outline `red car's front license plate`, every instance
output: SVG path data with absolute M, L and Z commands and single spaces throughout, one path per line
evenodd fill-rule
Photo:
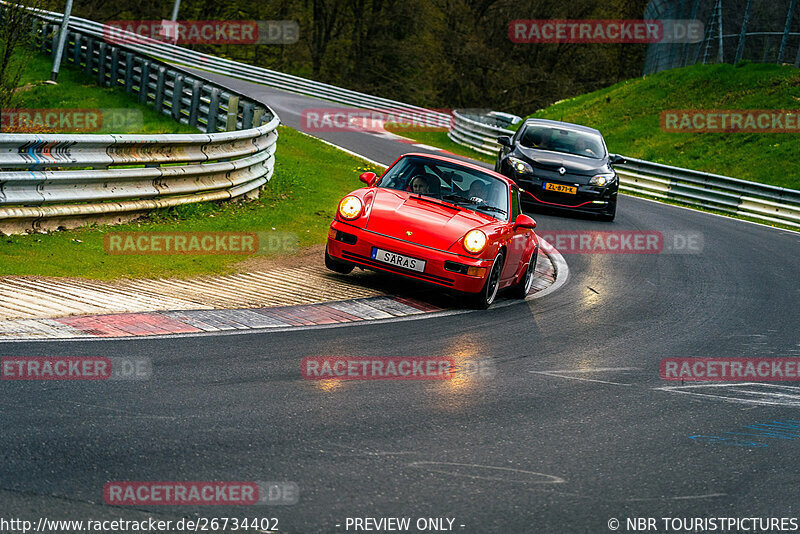
M 380 262 L 389 264 L 406 269 L 418 272 L 424 272 L 426 261 L 410 257 L 373 247 L 371 255 L 372 259 Z

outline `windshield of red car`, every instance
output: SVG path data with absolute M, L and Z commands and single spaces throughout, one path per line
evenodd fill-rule
M 378 187 L 406 191 L 413 195 L 435 198 L 460 207 L 477 211 L 503 221 L 508 220 L 508 184 L 486 173 L 456 164 L 420 157 L 409 156 L 400 160 L 387 171 L 376 185 Z

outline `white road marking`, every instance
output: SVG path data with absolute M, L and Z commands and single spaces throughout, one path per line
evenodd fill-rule
M 512 468 L 474 464 L 446 462 L 419 461 L 408 464 L 410 467 L 423 468 L 433 472 L 454 476 L 457 476 L 474 479 L 506 481 L 519 482 L 532 482 L 536 484 L 556 484 L 566 482 L 563 478 L 557 476 L 525 470 Z M 537 481 L 519 480 L 509 480 L 500 476 L 486 476 L 465 474 L 447 470 L 444 469 L 447 467 L 463 467 L 480 470 L 484 470 L 531 475 L 538 477 L 542 477 L 546 480 Z
M 695 385 L 668 386 L 653 389 L 657 390 L 715 399 L 730 402 L 746 404 L 800 407 L 800 387 L 750 382 L 742 382 L 738 383 L 721 383 L 715 384 L 707 383 Z M 713 388 L 714 393 L 696 391 L 702 388 Z M 737 394 L 753 395 L 757 398 L 749 396 L 737 396 Z M 758 391 L 762 388 L 767 390 Z M 721 394 L 716 394 L 717 390 Z
M 710 494 L 694 495 L 685 496 L 667 497 L 639 498 L 624 499 L 627 502 L 655 501 L 670 500 L 690 500 L 723 497 L 728 495 L 725 493 L 708 493 Z
M 631 371 L 640 370 L 639 368 L 623 367 L 618 368 L 594 368 L 574 369 L 552 370 L 539 371 L 529 370 L 530 373 L 575 380 L 602 383 L 623 386 L 631 386 L 634 384 L 622 383 L 593 379 L 583 377 L 565 376 L 564 373 L 592 373 L 601 372 L 624 371 Z

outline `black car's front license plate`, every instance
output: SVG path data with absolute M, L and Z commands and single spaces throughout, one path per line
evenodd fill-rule
M 543 188 L 548 191 L 552 191 L 569 194 L 577 194 L 577 187 L 567 185 L 545 182 L 543 184 Z

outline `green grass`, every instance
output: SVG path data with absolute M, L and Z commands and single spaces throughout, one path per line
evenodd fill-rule
M 446 131 L 424 130 L 410 130 L 407 126 L 391 123 L 386 123 L 385 129 L 400 136 L 415 140 L 420 143 L 444 149 L 452 153 L 488 163 L 494 163 L 496 158 L 476 151 L 470 148 L 454 142 L 449 138 Z
M 700 65 L 667 71 L 644 77 L 625 81 L 604 89 L 562 101 L 534 113 L 530 117 L 567 121 L 596 128 L 603 133 L 610 151 L 631 157 L 763 183 L 800 190 L 800 133 L 669 133 L 661 130 L 660 115 L 663 110 L 715 109 L 744 110 L 781 109 L 800 110 L 800 71 L 792 67 L 742 62 L 738 65 Z M 406 132 L 401 126 L 387 129 L 409 138 L 479 160 L 493 163 L 495 159 L 456 144 L 449 140 L 444 132 Z
M 44 80 L 49 80 L 52 63 L 52 57 L 37 53 L 32 54 L 20 81 L 20 87 L 11 105 L 13 109 L 26 110 L 49 109 L 130 110 L 142 112 L 142 123 L 124 124 L 110 124 L 106 121 L 100 129 L 90 133 L 138 133 L 147 134 L 170 133 L 201 133 L 197 129 L 176 122 L 168 116 L 156 112 L 152 107 L 139 105 L 134 96 L 126 94 L 121 88 L 103 88 L 97 85 L 92 77 L 87 76 L 84 71 L 75 69 L 62 62 L 57 85 L 44 84 Z M 73 133 L 68 129 L 59 129 L 47 133 Z
M 153 212 L 148 218 L 121 225 L 95 227 L 44 234 L 5 236 L 1 238 L 3 253 L 0 257 L 0 272 L 10 275 L 68 276 L 101 279 L 156 277 L 188 277 L 198 275 L 234 272 L 243 256 L 203 255 L 107 255 L 102 239 L 107 232 L 196 232 L 205 231 L 280 232 L 298 235 L 300 247 L 323 243 L 339 200 L 346 193 L 361 186 L 357 175 L 367 170 L 378 171 L 362 161 L 319 141 L 290 129 L 280 127 L 274 175 L 257 201 L 195 204 Z
M 602 132 L 612 153 L 779 186 L 800 189 L 800 133 L 669 133 L 661 130 L 659 117 L 662 110 L 711 109 L 743 110 L 781 109 L 800 110 L 800 70 L 787 66 L 742 63 L 736 66 L 726 64 L 700 65 L 667 71 L 623 82 L 601 90 L 566 100 L 534 113 L 532 117 L 567 121 L 594 127 Z
M 202 232 L 206 231 L 261 232 L 297 235 L 300 248 L 323 243 L 338 202 L 344 194 L 361 186 L 357 176 L 366 170 L 378 171 L 360 160 L 310 137 L 280 126 L 274 175 L 258 200 L 232 203 L 226 202 L 194 204 L 156 211 L 134 222 L 111 226 L 92 226 L 74 230 L 37 234 L 0 237 L 0 272 L 9 275 L 65 276 L 101 279 L 156 277 L 183 277 L 234 272 L 246 256 L 226 255 L 108 255 L 104 247 L 104 235 L 117 232 Z M 20 84 L 25 89 L 17 93 L 20 98 L 12 105 L 16 108 L 124 108 L 142 110 L 145 127 L 129 131 L 118 130 L 114 133 L 199 133 L 195 129 L 176 123 L 172 119 L 138 103 L 133 96 L 116 89 L 99 87 L 81 71 L 62 66 L 58 86 L 41 84 L 41 80 L 49 79 L 50 58 L 35 54 Z

